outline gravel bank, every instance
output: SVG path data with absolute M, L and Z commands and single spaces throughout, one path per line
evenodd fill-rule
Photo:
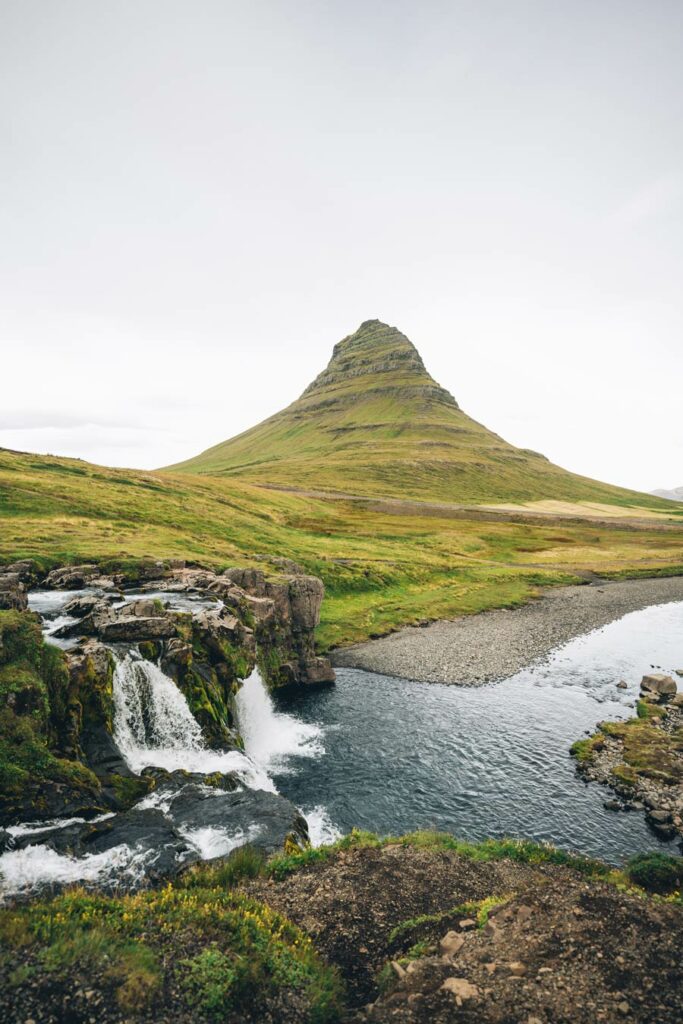
M 507 677 L 547 655 L 551 650 L 575 637 L 605 625 L 629 613 L 652 605 L 683 601 L 683 577 L 610 582 L 548 590 L 540 599 L 515 610 L 495 610 L 450 621 L 441 621 L 426 627 L 409 627 L 389 636 L 336 651 L 332 659 L 335 666 L 359 668 L 378 673 L 424 682 L 475 685 Z

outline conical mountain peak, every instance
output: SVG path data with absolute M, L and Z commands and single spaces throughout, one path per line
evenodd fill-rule
M 430 376 L 415 345 L 396 328 L 375 319 L 364 321 L 356 331 L 335 344 L 329 363 L 295 402 L 253 428 L 171 469 L 185 472 L 237 476 L 256 484 L 291 489 L 460 503 L 520 502 L 544 499 L 607 501 L 621 500 L 627 492 L 568 473 L 535 452 L 514 447 L 461 411 L 453 397 Z

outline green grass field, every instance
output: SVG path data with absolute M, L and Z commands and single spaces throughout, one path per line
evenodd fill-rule
M 447 510 L 305 497 L 260 488 L 236 479 L 109 469 L 74 460 L 0 450 L 0 562 L 31 557 L 46 567 L 67 562 L 116 560 L 120 565 L 146 556 L 183 558 L 218 568 L 243 563 L 266 567 L 273 556 L 288 556 L 325 580 L 327 592 L 319 638 L 323 649 L 387 632 L 401 625 L 504 606 L 511 607 L 530 599 L 542 586 L 577 581 L 577 575 L 591 570 L 607 576 L 683 573 L 683 523 L 650 521 L 649 528 L 628 528 L 618 522 L 516 521 L 514 516 L 496 521 L 481 520 L 474 508 L 470 518 L 451 517 Z

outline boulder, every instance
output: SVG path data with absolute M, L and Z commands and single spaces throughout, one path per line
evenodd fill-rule
M 40 573 L 37 564 L 29 559 L 17 561 L 0 569 L 0 572 L 7 571 L 18 575 L 22 583 L 29 587 L 35 585 L 38 581 L 40 577 Z
M 282 849 L 287 840 L 303 848 L 309 841 L 307 823 L 295 806 L 282 796 L 267 791 L 243 789 L 228 793 L 212 790 L 203 785 L 189 784 L 180 789 L 170 805 L 167 813 L 177 827 L 190 836 L 195 831 L 209 828 L 225 830 L 226 835 L 239 838 L 243 841 L 248 838 L 250 844 L 270 854 Z
M 95 564 L 84 564 L 76 566 L 66 566 L 54 569 L 48 574 L 43 583 L 44 588 L 50 589 L 73 590 L 81 589 L 88 585 L 94 577 L 100 575 L 100 571 Z
M 156 766 L 149 766 L 142 770 L 141 777 L 150 780 L 151 786 L 157 797 L 166 794 L 170 795 L 177 793 L 185 787 L 191 784 L 213 788 L 218 791 L 232 792 L 241 788 L 240 780 L 235 773 L 223 773 L 217 772 L 207 775 L 200 773 L 194 773 L 184 770 L 175 770 L 171 772 Z
M 460 951 L 465 942 L 465 938 L 461 933 L 454 931 L 450 931 L 439 941 L 439 950 L 445 957 L 452 958 Z
M 647 694 L 653 694 L 660 698 L 666 698 L 675 695 L 677 691 L 677 685 L 674 679 L 670 676 L 660 673 L 655 673 L 643 676 L 640 686 L 641 690 Z
M 442 991 L 449 993 L 453 996 L 457 1005 L 462 1006 L 463 1004 L 477 999 L 479 995 L 479 991 L 477 987 L 464 978 L 448 977 L 441 986 Z
M 0 575 L 0 609 L 24 611 L 28 608 L 28 598 L 26 588 L 19 573 L 15 572 L 5 572 Z
M 655 831 L 660 838 L 667 839 L 673 838 L 677 833 L 677 829 L 673 820 L 673 816 L 672 812 L 665 809 L 652 809 L 647 812 L 646 819 L 651 828 Z
M 75 597 L 65 605 L 63 610 L 65 615 L 80 619 L 97 611 L 104 612 L 109 611 L 109 606 L 106 600 L 103 600 L 101 596 L 97 594 L 84 594 Z

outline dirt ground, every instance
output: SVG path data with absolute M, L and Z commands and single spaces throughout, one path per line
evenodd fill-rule
M 250 884 L 250 891 L 303 927 L 329 962 L 338 966 L 347 984 L 353 1022 L 413 1024 L 470 1021 L 485 1024 L 587 1024 L 633 1021 L 646 1024 L 679 1024 L 683 1019 L 683 908 L 621 892 L 607 883 L 591 880 L 567 868 L 547 865 L 537 867 L 505 861 L 478 864 L 447 851 L 430 851 L 394 845 L 379 849 L 353 849 L 339 853 L 331 862 L 309 866 L 281 882 L 260 880 Z M 432 923 L 406 927 L 399 938 L 390 939 L 392 929 L 409 919 L 448 911 L 457 905 L 493 896 L 504 897 L 483 927 L 463 919 L 460 912 Z M 449 940 L 459 950 L 447 957 L 439 944 L 449 932 L 463 937 Z M 386 970 L 381 992 L 377 975 L 390 960 L 399 961 L 397 968 Z M 403 958 L 420 941 L 420 957 L 411 962 Z

